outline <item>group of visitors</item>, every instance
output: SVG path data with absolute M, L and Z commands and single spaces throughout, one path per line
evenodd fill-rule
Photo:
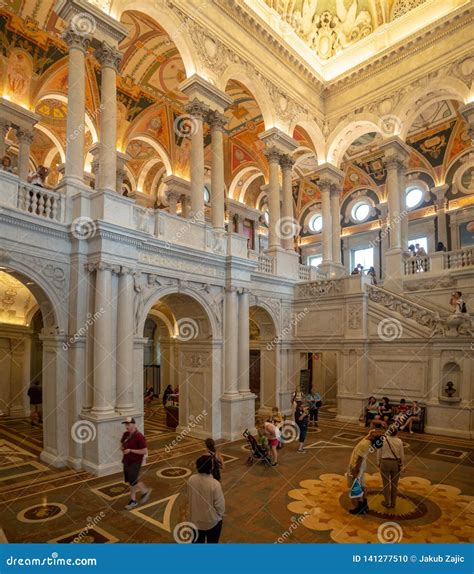
M 375 268 L 372 265 L 365 274 L 369 277 L 370 277 L 371 283 L 373 285 L 377 285 L 377 280 Z M 363 275 L 364 270 L 363 265 L 359 264 L 352 270 L 351 275 Z
M 47 187 L 46 182 L 46 178 L 48 177 L 50 170 L 43 165 L 39 165 L 36 170 L 28 176 L 27 181 L 33 185 L 41 187 Z M 4 171 L 8 173 L 14 173 L 15 169 L 13 167 L 12 160 L 10 156 L 6 154 L 2 157 L 0 167 L 0 171 Z
M 188 481 L 188 513 L 190 521 L 196 528 L 195 536 L 193 541 L 199 543 L 219 543 L 225 509 L 225 501 L 221 485 L 220 486 L 221 472 L 224 467 L 224 459 L 216 447 L 215 442 L 211 437 L 205 441 L 205 453 L 197 459 L 196 464 L 197 474 L 192 475 Z M 123 423 L 126 429 L 121 438 L 120 443 L 124 476 L 124 481 L 130 486 L 130 499 L 124 509 L 131 510 L 148 502 L 152 489 L 146 486 L 140 476 L 142 466 L 148 452 L 146 440 L 143 434 L 138 430 L 136 420 L 132 417 L 128 417 Z M 137 495 L 140 491 L 141 497 L 137 501 Z
M 398 484 L 404 463 L 404 450 L 403 443 L 397 436 L 398 429 L 396 424 L 392 424 L 385 432 L 381 428 L 372 430 L 354 447 L 346 474 L 349 488 L 349 493 L 353 506 L 348 512 L 355 515 L 363 515 L 369 511 L 368 500 L 368 494 L 365 482 L 365 477 L 368 455 L 375 450 L 377 451 L 377 464 L 381 475 L 384 499 L 381 503 L 386 509 L 395 508 L 398 494 Z
M 379 401 L 373 396 L 369 397 L 367 406 L 365 410 L 365 424 L 370 427 L 379 426 L 386 428 L 390 423 L 395 423 L 399 430 L 405 430 L 408 426 L 408 431 L 413 434 L 412 426 L 414 422 L 420 422 L 422 410 L 417 401 L 413 401 L 410 406 L 403 397 L 395 408 L 392 406 L 388 397 L 384 397 Z

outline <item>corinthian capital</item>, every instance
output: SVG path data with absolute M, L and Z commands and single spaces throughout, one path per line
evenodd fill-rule
M 31 145 L 33 141 L 33 134 L 31 131 L 27 130 L 17 130 L 16 135 L 19 142 L 27 143 L 27 144 Z
M 281 156 L 281 152 L 275 147 L 272 146 L 265 149 L 264 153 L 270 163 L 274 162 L 279 163 Z
M 95 50 L 94 55 L 100 64 L 102 68 L 112 68 L 117 71 L 123 56 L 123 54 L 112 46 L 104 42 Z
M 290 155 L 286 154 L 282 154 L 280 158 L 280 163 L 281 167 L 283 170 L 287 169 L 291 171 L 295 163 L 295 161 Z
M 332 187 L 334 185 L 332 180 L 327 178 L 323 178 L 317 181 L 317 183 L 322 193 L 323 192 L 330 192 Z
M 399 155 L 391 154 L 393 155 L 388 155 L 382 159 L 385 168 L 387 171 L 392 170 L 396 170 L 406 172 L 406 165 L 403 159 Z
M 206 119 L 212 130 L 218 130 L 223 131 L 228 122 L 228 118 L 223 114 L 216 111 L 210 111 Z
M 191 117 L 195 119 L 199 119 L 203 121 L 205 120 L 209 113 L 209 108 L 207 105 L 195 98 L 195 99 L 186 106 L 186 111 Z
M 90 45 L 90 39 L 86 36 L 77 32 L 74 27 L 70 26 L 70 27 L 66 29 L 62 35 L 62 39 L 65 41 L 69 48 L 69 49 L 74 48 L 79 49 L 85 53 Z

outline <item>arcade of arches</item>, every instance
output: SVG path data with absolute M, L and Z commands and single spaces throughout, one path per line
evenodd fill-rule
M 227 501 L 224 542 L 275 542 L 295 515 L 309 514 L 287 541 L 316 542 L 377 542 L 377 527 L 387 519 L 401 523 L 404 541 L 468 542 L 472 534 L 472 503 L 474 244 L 474 72 L 471 1 L 465 0 L 381 0 L 374 1 L 196 0 L 10 0 L 0 6 L 0 503 L 0 541 L 74 541 L 92 515 L 101 516 L 88 533 L 88 542 L 171 541 L 185 501 L 185 484 L 206 438 L 214 438 L 226 462 L 222 482 Z M 420 403 L 423 412 L 412 433 L 402 433 L 407 469 L 400 482 L 400 501 L 393 510 L 382 505 L 381 480 L 371 455 L 367 475 L 371 512 L 351 517 L 344 475 L 352 448 L 363 435 L 368 397 Z M 321 396 L 318 424 L 310 425 L 303 459 L 291 437 L 279 452 L 278 467 L 245 466 L 249 452 L 241 434 L 277 408 L 292 421 L 294 392 L 312 390 Z M 148 441 L 148 454 L 143 472 L 154 493 L 150 501 L 127 514 L 119 443 L 124 417 L 134 417 Z M 48 530 L 32 525 L 48 520 Z

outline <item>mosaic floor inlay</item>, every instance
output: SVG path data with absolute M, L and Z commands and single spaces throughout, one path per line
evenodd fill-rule
M 56 503 L 50 503 L 48 504 L 31 506 L 24 509 L 17 515 L 17 519 L 22 522 L 31 523 L 44 522 L 56 519 L 58 518 L 67 512 L 67 505 Z

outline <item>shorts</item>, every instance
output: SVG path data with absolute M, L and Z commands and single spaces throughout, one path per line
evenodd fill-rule
M 130 484 L 130 486 L 134 486 L 137 484 L 140 471 L 141 467 L 141 463 L 134 463 L 130 464 L 124 465 L 124 482 Z
M 279 439 L 275 438 L 273 439 L 269 439 L 269 443 L 270 447 L 276 446 L 280 443 Z

